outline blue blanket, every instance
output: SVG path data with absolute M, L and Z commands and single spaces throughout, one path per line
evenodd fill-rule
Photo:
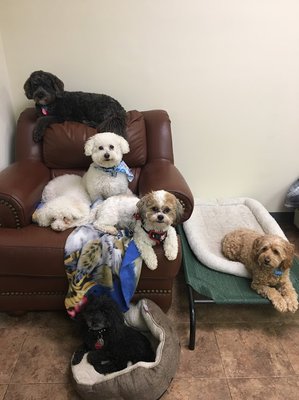
M 123 312 L 128 311 L 130 301 L 135 292 L 140 276 L 142 261 L 140 254 L 129 232 L 123 230 L 119 231 L 117 236 L 109 235 L 97 230 L 91 225 L 85 225 L 75 229 L 68 237 L 65 245 L 64 258 L 64 262 L 69 284 L 68 292 L 65 299 L 65 305 L 68 313 L 73 318 L 79 313 L 81 308 L 88 300 L 89 295 L 99 296 L 104 294 L 108 295 L 116 301 Z

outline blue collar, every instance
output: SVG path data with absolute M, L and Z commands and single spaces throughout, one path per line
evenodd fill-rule
M 280 277 L 283 273 L 283 272 L 280 268 L 279 266 L 278 268 L 277 268 L 273 270 L 273 274 L 277 277 Z
M 94 168 L 99 169 L 107 173 L 109 173 L 112 175 L 110 176 L 116 177 L 117 175 L 117 173 L 122 173 L 126 175 L 129 182 L 130 182 L 134 179 L 134 175 L 124 161 L 122 161 L 116 166 L 107 168 L 94 164 Z

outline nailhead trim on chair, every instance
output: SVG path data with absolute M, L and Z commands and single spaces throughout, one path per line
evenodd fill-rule
M 65 295 L 65 292 L 0 292 L 0 296 L 23 296 L 30 295 L 28 296 L 39 295 Z M 169 290 L 150 289 L 148 289 L 150 290 L 138 290 L 134 293 L 139 294 L 151 294 L 168 295 L 173 291 Z
M 152 294 L 167 295 L 171 294 L 172 291 L 170 289 L 168 290 L 148 289 L 150 290 L 136 290 L 135 294 Z
M 0 296 L 25 296 L 30 295 L 28 296 L 41 295 L 64 295 L 65 297 L 65 292 L 52 292 L 48 291 L 50 292 L 0 292 Z
M 0 199 L 0 204 L 1 204 L 9 208 L 12 212 L 14 216 L 16 225 L 16 228 L 21 228 L 20 219 L 19 219 L 17 211 L 14 206 L 7 201 L 3 199 L 1 201 Z M 1 223 L 0 225 L 1 227 Z

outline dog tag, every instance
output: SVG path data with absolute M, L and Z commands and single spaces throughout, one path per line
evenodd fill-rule
M 275 276 L 279 277 L 284 273 L 279 269 L 275 269 L 277 270 L 273 270 L 275 271 L 273 272 Z
M 99 338 L 95 344 L 95 349 L 97 350 L 101 349 L 104 345 L 104 341 L 103 338 Z

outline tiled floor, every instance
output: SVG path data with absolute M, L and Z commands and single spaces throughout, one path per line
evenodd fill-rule
M 223 306 L 208 304 L 198 306 L 198 323 L 196 337 L 196 347 L 194 351 L 188 350 L 189 318 L 186 291 L 181 272 L 175 283 L 173 304 L 168 314 L 177 330 L 181 341 L 181 360 L 176 376 L 162 400 L 195 400 L 199 399 L 210 400 L 299 400 L 299 311 L 294 314 L 279 314 L 270 305 L 260 306 Z M 69 364 L 72 352 L 80 342 L 74 331 L 72 323 L 63 312 L 29 313 L 21 317 L 12 317 L 0 313 L 0 400 L 79 400 L 71 381 Z M 291 225 L 282 226 L 290 240 L 294 243 L 299 255 L 299 231 Z

